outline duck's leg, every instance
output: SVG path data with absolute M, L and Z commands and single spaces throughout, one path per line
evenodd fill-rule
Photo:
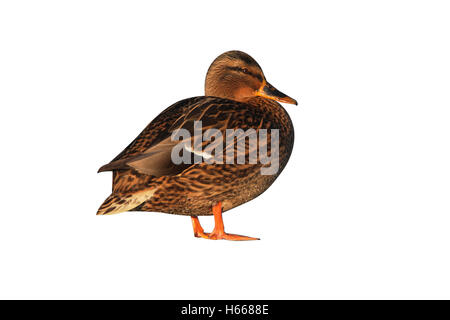
M 225 233 L 222 215 L 222 206 L 221 202 L 218 202 L 212 209 L 214 217 L 215 222 L 215 226 L 213 232 L 208 234 L 204 234 L 206 235 L 208 239 L 218 240 L 220 239 L 240 241 L 249 240 L 259 240 L 259 238 L 256 238 L 239 235 Z
M 206 235 L 199 221 L 198 216 L 191 216 L 192 223 L 193 227 L 194 235 L 195 237 L 199 237 L 203 238 L 208 239 L 207 233 Z

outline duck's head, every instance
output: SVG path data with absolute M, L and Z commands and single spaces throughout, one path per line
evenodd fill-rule
M 229 51 L 222 54 L 215 59 L 208 70 L 205 83 L 205 95 L 220 97 L 242 102 L 245 102 L 257 96 L 278 101 L 297 105 L 296 101 L 278 90 L 266 81 L 265 77 L 261 68 L 258 64 L 252 57 L 245 53 L 240 51 Z

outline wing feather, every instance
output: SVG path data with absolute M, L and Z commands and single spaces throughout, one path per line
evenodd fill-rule
M 100 168 L 99 172 L 105 171 L 126 170 L 132 168 L 141 173 L 154 176 L 173 175 L 179 174 L 190 166 L 186 164 L 175 165 L 171 160 L 172 148 L 181 141 L 172 141 L 171 137 L 176 129 L 185 129 L 189 131 L 191 137 L 189 141 L 182 141 L 188 146 L 186 150 L 193 151 L 194 141 L 202 141 L 198 138 L 199 133 L 194 129 L 194 121 L 202 121 L 201 135 L 210 128 L 217 129 L 221 132 L 225 143 L 226 129 L 247 129 L 252 128 L 257 130 L 263 126 L 264 118 L 264 112 L 250 105 L 226 99 L 214 97 L 193 97 L 176 103 L 165 110 L 150 123 L 133 142 L 109 163 Z M 204 141 L 201 148 L 203 148 L 210 142 Z M 238 141 L 243 137 L 237 136 Z M 231 147 L 226 145 L 224 149 Z

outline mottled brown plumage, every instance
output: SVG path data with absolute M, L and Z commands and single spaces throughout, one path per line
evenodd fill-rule
M 165 110 L 152 121 L 132 143 L 107 165 L 101 167 L 99 171 L 113 171 L 113 192 L 98 210 L 98 214 L 111 214 L 126 211 L 151 211 L 193 216 L 212 215 L 212 207 L 219 203 L 223 212 L 255 198 L 267 189 L 279 175 L 287 163 L 292 150 L 294 139 L 294 130 L 290 119 L 284 108 L 274 100 L 297 104 L 294 100 L 281 93 L 267 83 L 261 69 L 254 59 L 242 52 L 232 51 L 219 56 L 213 63 L 208 71 L 205 87 L 206 96 L 194 97 L 177 102 Z M 180 141 L 172 141 L 171 136 L 174 131 L 181 128 L 188 130 L 194 142 L 197 133 L 194 129 L 194 121 L 202 121 L 202 135 L 207 130 L 213 128 L 219 130 L 225 138 L 227 129 L 256 129 L 279 129 L 279 171 L 273 175 L 261 175 L 261 163 L 253 164 L 210 164 L 203 162 L 199 163 L 175 165 L 170 158 L 172 148 Z M 236 145 L 232 144 L 225 147 L 236 149 Z M 237 140 L 246 138 L 238 135 Z M 272 150 L 268 144 L 270 156 Z M 270 141 L 270 132 L 267 140 Z

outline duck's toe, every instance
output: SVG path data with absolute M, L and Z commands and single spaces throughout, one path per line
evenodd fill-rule
M 212 233 L 206 234 L 208 238 L 208 239 L 215 240 L 225 240 L 240 241 L 259 240 L 261 240 L 259 238 L 251 237 L 240 235 L 227 233 L 215 232 L 213 231 Z

